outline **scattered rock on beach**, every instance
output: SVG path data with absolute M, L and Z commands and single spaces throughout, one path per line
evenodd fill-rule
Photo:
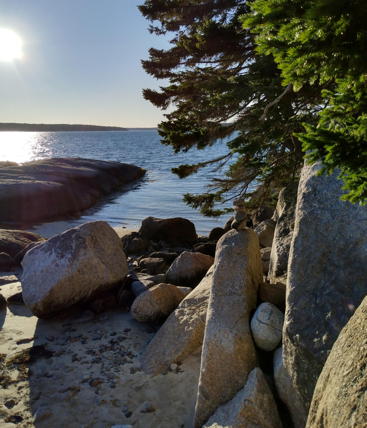
M 140 254 L 147 250 L 148 249 L 150 244 L 149 240 L 144 239 L 140 236 L 138 232 L 132 232 L 129 234 L 125 235 L 121 238 L 123 245 L 124 252 L 127 254 Z
M 163 258 L 153 257 L 147 257 L 142 259 L 141 259 L 139 263 L 139 268 L 150 274 L 154 275 L 156 274 L 163 273 L 167 270 L 167 266 L 165 261 Z
M 191 292 L 191 288 L 182 287 L 178 287 L 174 285 L 165 283 L 161 283 L 152 287 L 138 296 L 134 301 L 131 308 L 131 314 L 137 321 L 144 322 L 156 321 L 169 315 L 178 305 L 185 296 Z
M 208 303 L 212 282 L 212 278 L 213 268 L 211 267 L 198 286 L 182 300 L 176 310 L 172 313 L 161 327 L 147 347 L 142 357 L 142 366 L 145 372 L 155 375 L 162 373 L 168 370 L 171 364 L 181 362 L 202 345 Z
M 256 368 L 251 371 L 248 377 L 244 387 L 228 402 L 218 408 L 215 412 L 203 426 L 202 428 L 223 428 L 227 427 L 236 428 L 252 427 L 267 428 L 282 428 L 276 404 L 271 391 L 268 385 L 264 375 L 260 368 Z
M 210 256 L 215 258 L 216 244 L 215 242 L 206 242 L 204 243 L 199 243 L 194 245 L 194 250 L 195 252 L 199 252 Z
M 139 234 L 143 239 L 155 241 L 162 241 L 179 246 L 191 245 L 197 240 L 197 236 L 194 224 L 190 221 L 186 219 L 178 217 L 176 218 L 161 219 L 152 217 L 149 217 L 143 220 L 139 233 Z
M 156 251 L 149 254 L 150 259 L 151 258 L 159 258 L 163 259 L 166 263 L 170 265 L 176 258 L 178 255 L 178 253 L 177 252 L 167 251 Z
M 15 261 L 19 264 L 21 260 L 25 253 L 24 251 L 28 249 L 37 244 L 45 241 L 45 239 L 36 233 L 19 230 L 4 229 L 0 229 L 0 253 L 5 253 L 9 256 Z
M 213 274 L 213 281 L 209 303 L 201 361 L 201 368 L 195 414 L 195 427 L 200 427 L 212 415 L 216 408 L 231 399 L 243 386 L 243 382 L 256 364 L 256 353 L 249 326 L 249 317 L 256 304 L 258 286 L 262 280 L 262 268 L 258 236 L 253 230 L 246 228 L 240 231 L 232 230 L 226 233 L 218 242 Z
M 208 270 L 214 262 L 214 257 L 202 253 L 185 251 L 179 255 L 171 265 L 166 273 L 166 277 L 168 282 L 178 285 L 187 286 L 196 286 L 205 275 Z
M 122 249 L 122 243 L 113 229 L 106 222 L 98 221 L 85 224 L 67 231 L 50 239 L 29 251 L 23 259 L 22 289 L 24 302 L 32 311 L 36 315 L 40 317 L 49 316 L 80 301 L 88 299 L 95 293 L 110 289 L 115 284 L 126 276 L 128 269 L 125 255 Z

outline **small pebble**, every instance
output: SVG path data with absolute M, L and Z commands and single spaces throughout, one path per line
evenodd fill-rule
M 13 408 L 16 404 L 16 402 L 12 399 L 8 400 L 3 404 L 9 409 Z

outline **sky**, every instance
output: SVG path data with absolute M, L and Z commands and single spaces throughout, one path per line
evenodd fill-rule
M 23 40 L 23 58 L 9 62 L 0 62 L 0 122 L 57 123 L 73 123 L 122 126 L 127 127 L 155 127 L 163 117 L 163 113 L 143 98 L 142 88 L 157 88 L 162 83 L 145 73 L 141 66 L 140 59 L 147 59 L 149 47 L 164 48 L 168 46 L 167 40 L 148 33 L 148 23 L 136 7 L 144 0 L 0 0 L 0 29 L 11 29 Z

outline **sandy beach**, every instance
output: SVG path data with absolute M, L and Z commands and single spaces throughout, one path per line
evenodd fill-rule
M 134 321 L 128 312 L 117 310 L 104 312 L 97 315 L 88 310 L 56 319 L 42 320 L 32 315 L 24 305 L 12 304 L 1 310 L 0 321 L 2 328 L 0 332 L 0 343 L 1 385 L 0 398 L 2 427 L 20 427 L 55 428 L 67 426 L 71 428 L 109 428 L 115 425 L 125 425 L 140 428 L 158 427 L 165 428 L 190 427 L 196 392 L 200 361 L 199 355 L 192 356 L 181 366 L 172 366 L 167 374 L 153 377 L 145 374 L 140 369 L 139 356 L 155 333 L 151 326 Z M 19 282 L 10 282 L 0 286 L 0 291 L 5 298 L 22 290 Z

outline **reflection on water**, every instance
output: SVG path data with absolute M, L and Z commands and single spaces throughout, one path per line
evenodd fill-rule
M 38 144 L 41 134 L 32 132 L 0 132 L 0 161 L 11 161 L 21 163 L 29 161 L 35 159 L 37 156 L 37 148 Z
M 147 169 L 146 179 L 135 189 L 126 193 L 116 195 L 113 200 L 105 200 L 104 204 L 84 214 L 81 218 L 63 222 L 59 226 L 65 229 L 87 221 L 98 220 L 106 220 L 112 225 L 121 225 L 137 227 L 145 217 L 152 216 L 165 218 L 180 216 L 190 219 L 194 222 L 199 233 L 203 233 L 218 225 L 223 225 L 227 218 L 221 219 L 206 218 L 182 202 L 182 194 L 187 193 L 203 193 L 211 178 L 221 173 L 213 173 L 208 167 L 183 180 L 171 173 L 171 169 L 181 164 L 188 164 L 200 162 L 223 155 L 226 151 L 225 145 L 220 143 L 204 150 L 174 154 L 171 148 L 160 144 L 160 138 L 157 131 L 147 130 L 136 130 L 119 132 L 51 132 L 47 133 L 27 132 L 0 132 L 0 161 L 12 161 L 20 163 L 38 159 L 56 157 L 80 157 L 104 160 L 110 160 L 134 164 Z

